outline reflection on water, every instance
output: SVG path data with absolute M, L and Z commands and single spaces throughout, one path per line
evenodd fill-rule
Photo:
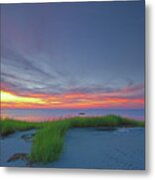
M 125 117 L 131 118 L 139 120 L 144 120 L 144 110 L 142 109 L 129 109 L 131 110 L 124 109 L 126 110 L 118 109 L 83 109 L 85 110 L 77 109 L 2 109 L 1 111 L 1 115 L 3 118 L 8 117 L 20 120 L 33 121 L 48 121 L 60 119 L 63 119 L 67 117 L 80 116 L 101 116 L 111 114 L 119 115 Z

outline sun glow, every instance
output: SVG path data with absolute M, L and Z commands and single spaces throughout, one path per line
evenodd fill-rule
M 19 103 L 34 103 L 41 104 L 43 103 L 42 99 L 38 98 L 29 97 L 25 97 L 16 95 L 9 92 L 1 91 L 0 95 L 1 93 L 1 102 L 4 103 L 2 102 L 6 103 L 10 103 L 14 102 Z

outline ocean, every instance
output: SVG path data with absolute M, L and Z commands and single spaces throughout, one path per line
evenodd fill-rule
M 68 117 L 79 116 L 102 116 L 112 114 L 119 115 L 125 117 L 143 121 L 144 119 L 144 109 L 1 109 L 1 117 L 5 118 L 7 117 L 16 119 L 20 120 L 33 121 L 47 121 L 61 119 Z

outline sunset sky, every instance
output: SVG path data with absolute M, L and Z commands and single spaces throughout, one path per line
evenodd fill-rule
M 144 1 L 133 1 L 131 2 L 118 2 L 112 3 L 108 2 L 88 3 L 63 3 L 27 4 L 1 5 L 1 107 L 4 108 L 122 108 L 129 109 L 144 108 Z

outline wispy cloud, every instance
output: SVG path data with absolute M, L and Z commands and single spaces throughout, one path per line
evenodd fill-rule
M 139 3 L 135 6 L 130 5 L 124 6 L 124 3 L 117 3 L 117 6 L 111 6 L 111 3 L 95 3 L 94 1 L 93 6 L 89 3 L 82 4 L 70 3 L 70 5 L 48 3 L 43 5 L 37 4 L 2 5 L 1 22 L 1 88 L 2 92 L 8 92 L 5 97 L 22 100 L 19 102 L 3 102 L 3 107 L 23 107 L 28 108 L 32 107 L 45 108 L 68 108 L 105 107 L 135 108 L 144 107 L 144 63 L 143 59 L 144 41 L 144 33 L 142 30 L 144 26 L 144 13 L 143 11 L 144 3 Z M 34 97 L 44 103 L 38 104 L 35 102 L 20 102 L 28 98 Z

